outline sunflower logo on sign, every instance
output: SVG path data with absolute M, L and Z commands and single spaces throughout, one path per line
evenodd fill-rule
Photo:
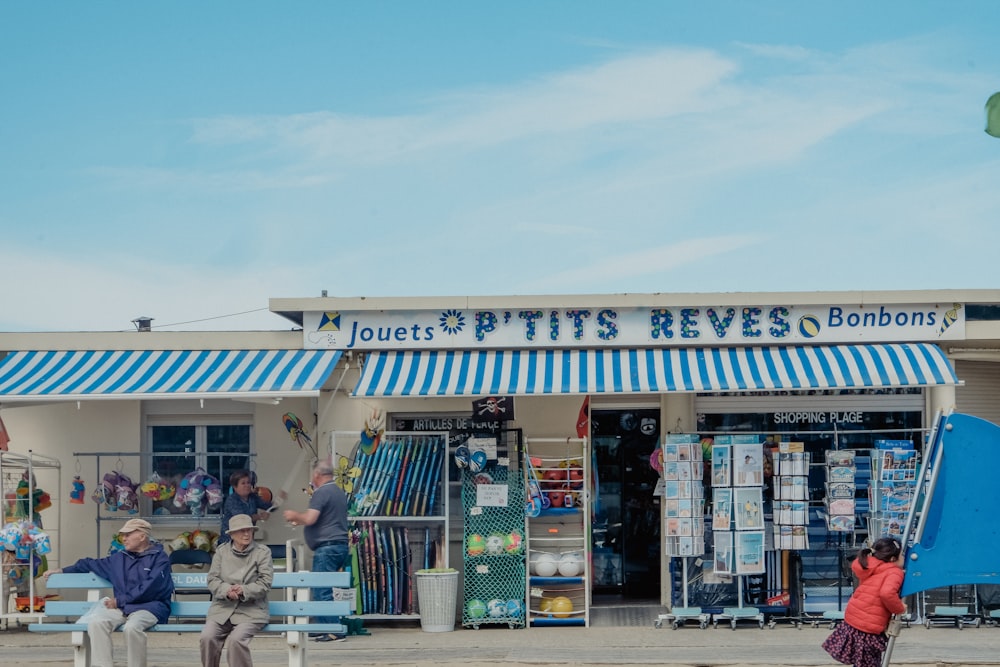
M 465 316 L 458 310 L 450 309 L 443 312 L 440 318 L 440 323 L 443 330 L 450 335 L 454 335 L 462 331 L 465 325 Z

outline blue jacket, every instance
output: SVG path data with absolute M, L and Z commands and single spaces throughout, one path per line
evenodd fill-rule
M 137 610 L 144 609 L 154 614 L 161 624 L 169 619 L 170 602 L 174 589 L 169 558 L 160 543 L 150 543 L 150 548 L 140 554 L 122 550 L 100 559 L 84 558 L 61 570 L 67 573 L 92 573 L 111 581 L 117 606 L 126 616 Z

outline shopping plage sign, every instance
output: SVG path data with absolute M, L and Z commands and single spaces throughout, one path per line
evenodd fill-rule
M 965 335 L 964 309 L 961 304 L 884 305 L 802 305 L 643 307 L 443 309 L 392 311 L 320 311 L 304 313 L 304 342 L 307 349 L 371 350 L 380 349 L 460 349 L 610 347 L 805 344 L 962 340 Z

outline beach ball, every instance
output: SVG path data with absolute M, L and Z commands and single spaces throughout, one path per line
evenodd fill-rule
M 557 568 L 560 575 L 568 577 L 578 576 L 581 572 L 583 568 L 583 564 L 581 556 L 575 552 L 563 553 L 558 562 Z
M 486 552 L 491 555 L 502 555 L 505 551 L 504 544 L 506 536 L 501 533 L 491 533 L 486 539 L 485 548 Z
M 505 616 L 507 612 L 507 605 L 506 601 L 499 599 L 490 599 L 487 604 L 487 613 L 492 618 L 499 618 Z
M 482 535 L 474 533 L 468 536 L 466 545 L 468 555 L 473 556 L 477 556 L 483 554 L 486 546 L 486 540 Z
M 534 562 L 534 568 L 536 576 L 547 577 L 555 576 L 558 570 L 558 562 L 556 558 L 553 554 L 545 552 L 540 552 Z
M 516 554 L 521 552 L 523 539 L 520 533 L 516 531 L 514 531 L 509 534 L 504 536 L 503 547 L 505 552 L 509 554 Z
M 798 332 L 805 338 L 814 338 L 820 331 L 821 327 L 818 318 L 812 315 L 805 315 L 798 320 Z
M 559 596 L 552 599 L 550 610 L 556 618 L 567 618 L 573 610 L 573 602 L 567 597 L 563 596 Z
M 520 618 L 523 613 L 523 604 L 521 600 L 515 599 L 509 599 L 506 604 L 506 612 L 509 617 L 516 618 Z
M 471 618 L 483 618 L 487 612 L 486 604 L 481 599 L 471 599 L 466 604 L 466 613 Z

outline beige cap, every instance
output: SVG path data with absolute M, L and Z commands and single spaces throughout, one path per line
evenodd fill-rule
M 148 521 L 141 519 L 130 519 L 124 524 L 123 528 L 119 531 L 122 535 L 136 531 L 142 531 L 149 535 L 151 534 L 151 525 Z
M 256 530 L 257 526 L 254 525 L 251 517 L 245 514 L 236 514 L 230 519 L 229 526 L 226 534 L 230 534 L 236 531 L 249 528 Z

